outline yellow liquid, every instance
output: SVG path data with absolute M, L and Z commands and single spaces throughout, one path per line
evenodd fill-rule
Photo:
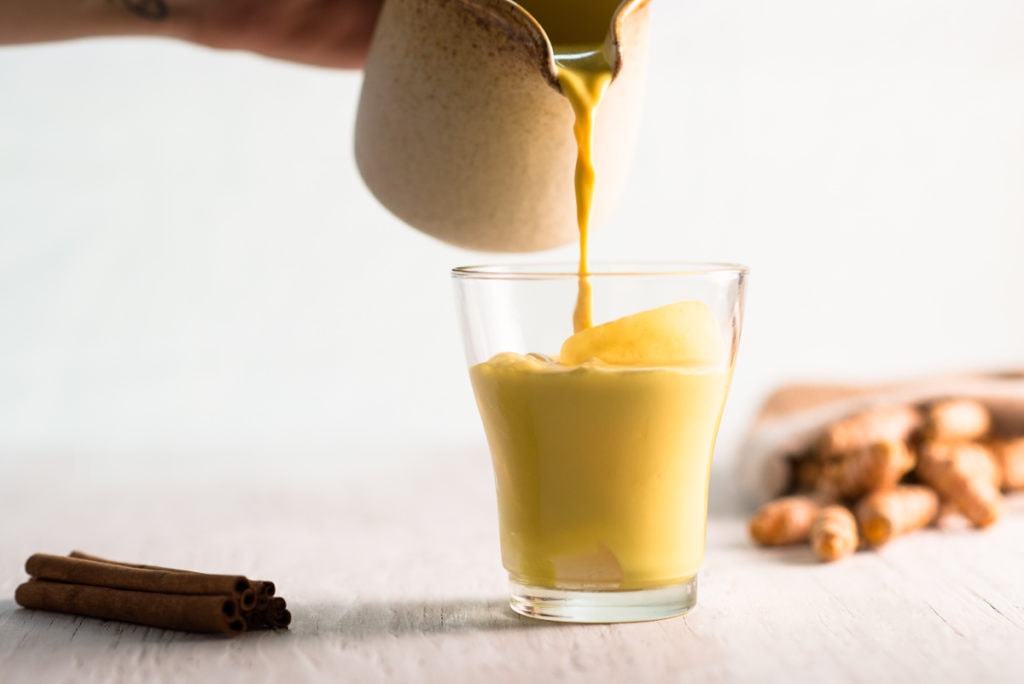
M 682 583 L 696 575 L 703 557 L 709 472 L 714 443 L 730 379 L 728 366 L 619 367 L 590 362 L 569 366 L 507 352 L 469 370 L 492 455 L 498 496 L 503 564 L 513 578 L 523 584 L 566 589 L 632 590 Z M 580 239 L 579 284 L 572 329 L 577 333 L 592 327 L 592 293 L 588 273 L 588 240 L 596 176 L 592 158 L 593 121 L 613 74 L 602 43 L 618 0 L 565 0 L 559 3 L 519 2 L 543 24 L 555 47 L 559 82 L 575 113 L 574 135 L 579 149 L 574 181 Z
M 612 66 L 604 50 L 605 42 L 614 14 L 623 0 L 517 0 L 519 4 L 539 22 L 553 45 L 559 83 L 574 112 L 575 118 L 574 130 L 578 151 L 574 181 L 579 235 L 579 284 L 577 301 L 573 316 L 573 328 L 576 333 L 592 325 L 592 290 L 588 277 L 588 242 L 595 182 L 595 175 L 592 157 L 593 123 L 601 100 L 612 78 Z
M 575 51 L 571 47 L 561 48 L 556 53 L 559 81 L 573 108 L 575 116 L 574 133 L 578 149 L 574 182 L 579 234 L 579 284 L 577 301 L 573 317 L 573 328 L 576 333 L 592 326 L 592 292 L 588 277 L 588 253 L 589 233 L 596 176 L 592 158 L 593 146 L 593 126 L 598 107 L 612 77 L 611 68 L 606 56 L 598 46 L 584 46 Z
M 633 590 L 681 583 L 695 576 L 703 558 L 709 471 L 715 437 L 729 382 L 728 370 L 691 368 L 626 369 L 593 365 L 566 367 L 515 354 L 503 354 L 470 369 L 471 379 L 492 453 L 499 507 L 503 565 L 514 579 L 527 585 L 575 589 Z

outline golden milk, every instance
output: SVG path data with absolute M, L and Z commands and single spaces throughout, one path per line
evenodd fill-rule
M 729 381 L 726 368 L 684 368 L 625 369 L 594 364 L 566 366 L 516 354 L 504 354 L 471 369 L 471 379 L 492 452 L 498 497 L 503 565 L 515 580 L 528 585 L 576 589 L 632 590 L 685 582 L 697 573 L 703 556 L 709 471 L 717 428 Z

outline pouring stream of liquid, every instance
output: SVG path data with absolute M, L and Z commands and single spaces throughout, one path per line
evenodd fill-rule
M 574 133 L 578 149 L 578 155 L 575 170 L 575 190 L 580 251 L 578 295 L 573 317 L 574 333 L 592 326 L 592 290 L 589 278 L 588 250 L 589 232 L 593 203 L 595 176 L 592 154 L 593 150 L 593 123 L 599 104 L 612 78 L 612 69 L 602 46 L 588 46 L 577 48 L 569 46 L 556 46 L 556 63 L 559 82 L 564 93 L 571 103 L 575 116 Z

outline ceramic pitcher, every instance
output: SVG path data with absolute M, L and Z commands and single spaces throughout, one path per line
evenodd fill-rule
M 558 83 L 552 44 L 536 18 L 512 0 L 385 0 L 370 51 L 357 115 L 355 153 L 362 178 L 379 201 L 405 223 L 448 243 L 482 251 L 535 251 L 567 244 L 578 238 L 573 181 L 577 150 L 573 135 L 573 112 Z M 581 12 L 603 11 L 609 22 L 605 46 L 615 75 L 597 114 L 594 137 L 594 158 L 597 174 L 593 223 L 596 227 L 611 209 L 623 183 L 636 134 L 645 71 L 649 0 L 624 0 L 616 7 L 613 0 L 576 0 Z

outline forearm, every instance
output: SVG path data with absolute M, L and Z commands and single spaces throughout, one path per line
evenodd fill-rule
M 67 40 L 92 36 L 134 35 L 182 37 L 191 10 L 190 3 L 173 2 L 169 0 L 0 0 L 0 45 Z
M 357 68 L 362 65 L 383 0 L 0 0 L 0 45 L 68 40 L 96 36 L 149 36 L 181 39 L 214 48 L 251 51 L 271 57 L 327 67 Z

